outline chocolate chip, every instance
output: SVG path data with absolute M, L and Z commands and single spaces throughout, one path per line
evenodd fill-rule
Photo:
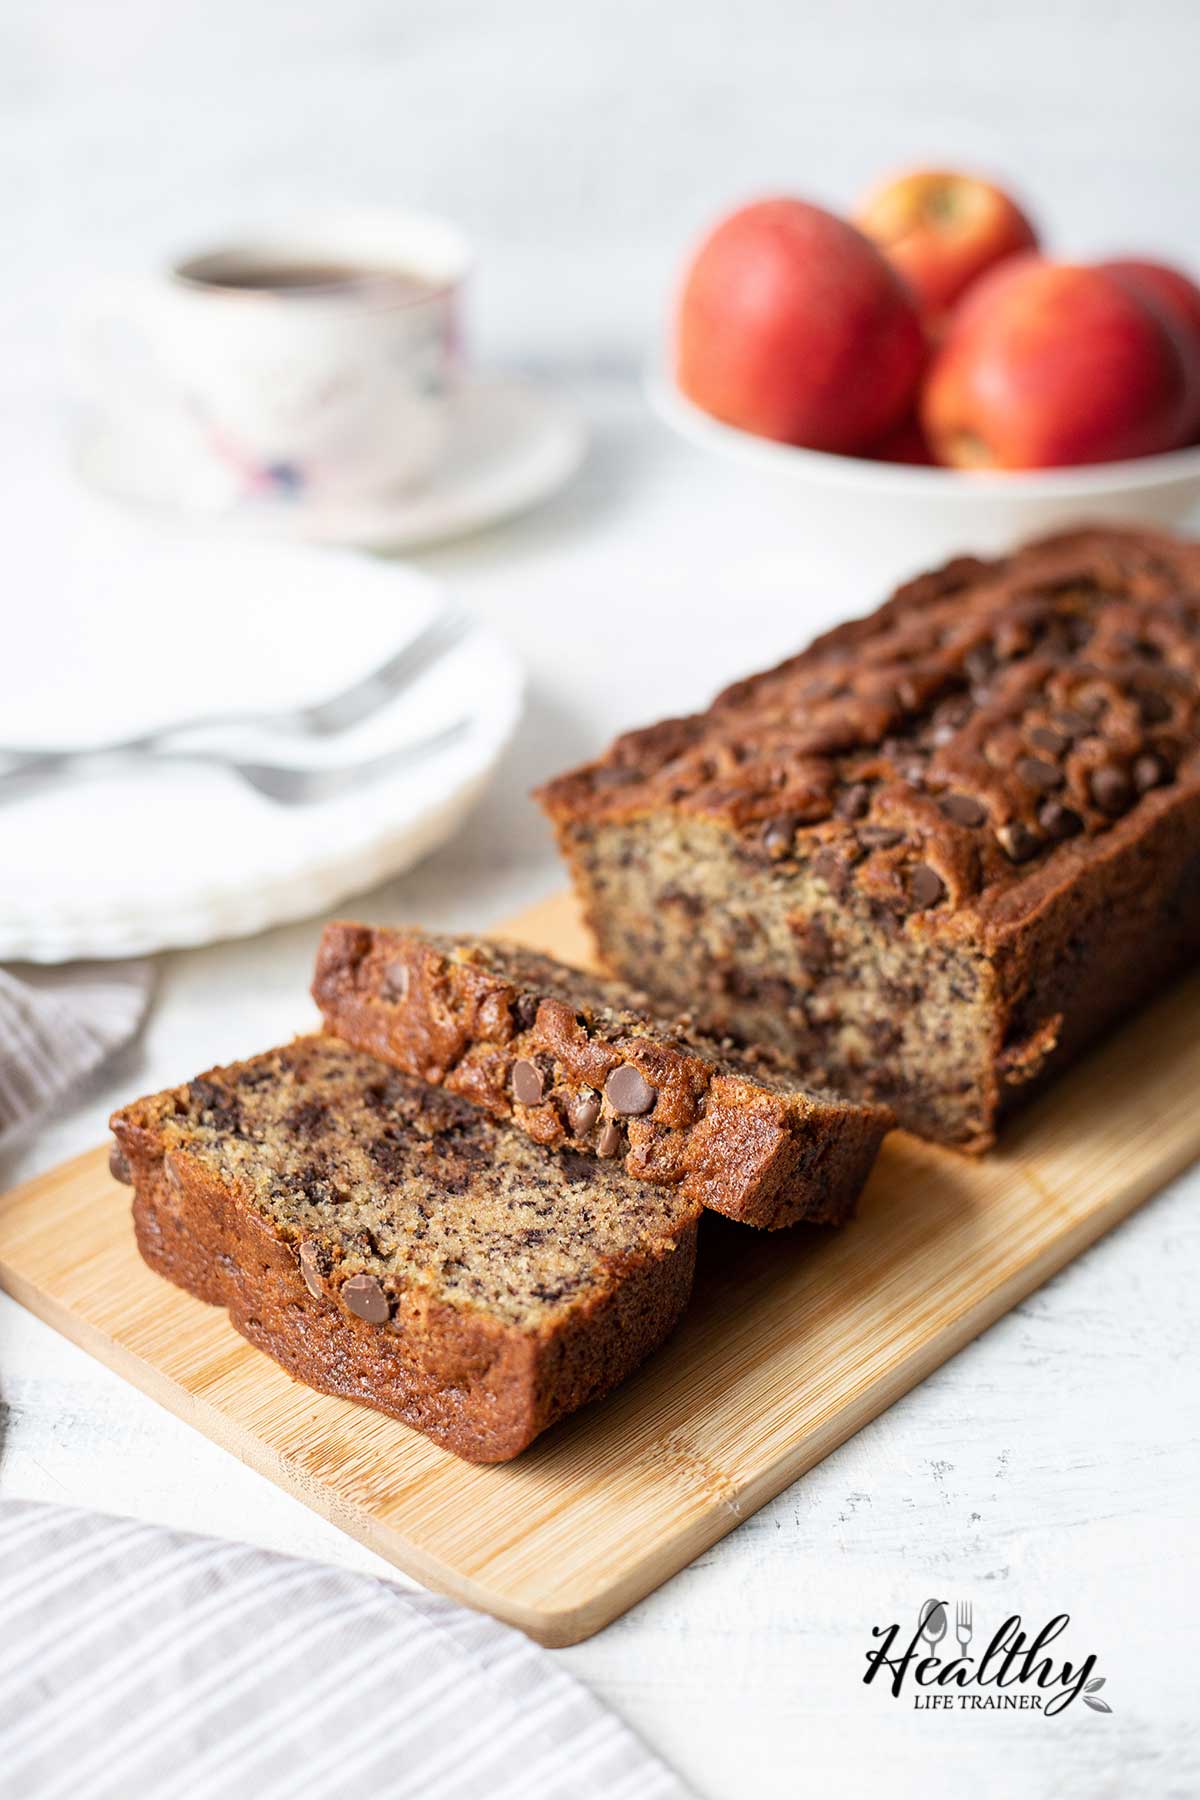
M 1162 757 L 1152 753 L 1145 753 L 1137 758 L 1132 767 L 1132 777 L 1134 786 L 1138 793 L 1145 793 L 1169 780 L 1171 771 Z
M 939 804 L 942 812 L 954 822 L 966 827 L 976 827 L 985 823 L 987 816 L 986 808 L 976 797 L 960 793 L 949 793 L 941 797 Z
M 877 848 L 881 849 L 894 847 L 904 841 L 904 833 L 898 830 L 878 825 L 867 825 L 860 828 L 857 835 L 860 843 L 869 848 Z
M 344 1303 L 351 1313 L 370 1324 L 382 1324 L 388 1319 L 390 1310 L 387 1295 L 377 1279 L 367 1274 L 358 1274 L 351 1277 L 343 1284 L 341 1292 Z
M 522 994 L 517 999 L 514 1006 L 514 1015 L 517 1028 L 522 1031 L 529 1030 L 535 1024 L 540 1004 L 540 996 L 532 994 Z
M 400 1002 L 406 999 L 409 988 L 409 972 L 407 964 L 400 958 L 388 965 L 382 977 L 381 988 L 384 998 Z
M 657 1090 L 647 1082 L 639 1070 L 631 1064 L 623 1064 L 609 1074 L 605 1084 L 605 1094 L 616 1113 L 622 1116 L 640 1116 L 650 1112 L 658 1097 Z
M 914 906 L 919 909 L 925 909 L 936 905 L 944 896 L 945 886 L 941 878 L 933 868 L 926 864 L 917 864 L 912 871 L 909 882 L 909 895 Z
M 1040 824 L 1050 837 L 1061 840 L 1078 835 L 1083 828 L 1083 820 L 1079 814 L 1056 799 L 1049 799 L 1043 803 L 1038 812 L 1038 819 Z
M 301 1244 L 299 1252 L 299 1264 L 303 1280 L 310 1294 L 315 1298 L 323 1298 L 325 1290 L 323 1271 L 321 1266 L 320 1253 L 315 1243 L 306 1241 Z
M 1018 758 L 1015 767 L 1015 773 L 1027 785 L 1037 791 L 1047 791 L 1062 785 L 1064 778 L 1063 771 L 1057 766 L 1040 759 L 1031 757 Z
M 811 866 L 813 874 L 827 885 L 833 894 L 839 898 L 844 898 L 849 889 L 850 882 L 848 865 L 831 850 L 823 850 L 814 857 Z
M 1139 689 L 1134 691 L 1134 697 L 1141 720 L 1148 724 L 1162 723 L 1171 717 L 1171 706 L 1166 697 L 1156 690 L 1148 689 Z
M 854 783 L 842 792 L 835 803 L 835 812 L 841 817 L 848 820 L 857 820 L 866 816 L 870 801 L 870 790 L 866 783 Z
M 610 1158 L 618 1154 L 623 1144 L 622 1134 L 619 1127 L 612 1121 L 607 1121 L 600 1134 L 597 1145 L 597 1152 L 601 1158 Z
M 996 838 L 1005 854 L 1013 863 L 1022 863 L 1033 857 L 1040 848 L 1039 840 L 1031 830 L 1021 821 L 1015 820 L 997 828 Z
M 128 1160 L 119 1144 L 114 1143 L 109 1149 L 108 1164 L 110 1173 L 117 1182 L 129 1186 L 133 1186 L 133 1176 Z
M 590 1131 L 599 1117 L 601 1105 L 600 1097 L 592 1091 L 578 1095 L 567 1104 L 567 1119 L 570 1130 L 576 1136 L 582 1137 Z
M 984 683 L 997 667 L 997 658 L 990 643 L 982 643 L 969 650 L 963 660 L 963 667 L 967 675 L 973 683 Z
M 545 1085 L 542 1073 L 536 1064 L 526 1059 L 520 1059 L 514 1064 L 511 1080 L 512 1089 L 515 1100 L 522 1105 L 531 1106 L 539 1105 L 544 1097 Z
M 1029 737 L 1032 744 L 1055 757 L 1061 756 L 1069 747 L 1070 740 L 1068 736 L 1048 726 L 1037 726 L 1030 731 Z
M 1116 816 L 1126 811 L 1133 797 L 1132 784 L 1124 771 L 1112 765 L 1095 769 L 1090 776 L 1089 786 L 1092 799 L 1100 810 L 1111 816 Z
M 797 822 L 795 815 L 787 814 L 767 821 L 762 830 L 761 840 L 765 850 L 774 855 L 784 855 L 792 848 Z
M 1094 729 L 1093 721 L 1081 711 L 1071 708 L 1060 708 L 1053 715 L 1056 724 L 1072 739 L 1091 734 Z

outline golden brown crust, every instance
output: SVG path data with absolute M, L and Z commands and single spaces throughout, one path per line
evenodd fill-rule
M 133 1214 L 139 1249 L 150 1267 L 201 1299 L 225 1307 L 235 1328 L 306 1385 L 384 1410 L 468 1461 L 510 1460 L 552 1423 L 619 1383 L 669 1334 L 690 1298 L 696 1243 L 696 1213 L 681 1207 L 675 1228 L 623 1256 L 610 1257 L 577 1301 L 524 1324 L 480 1306 L 450 1303 L 426 1282 L 390 1282 L 388 1315 L 380 1322 L 357 1316 L 344 1300 L 358 1263 L 346 1256 L 334 1225 L 325 1232 L 309 1218 L 301 1233 L 263 1212 L 246 1181 L 222 1172 L 183 1121 L 198 1085 L 208 1083 L 233 1092 L 245 1072 L 261 1080 L 258 1060 L 208 1072 L 194 1084 L 141 1100 L 115 1114 L 111 1123 L 134 1188 Z M 314 1293 L 304 1278 L 306 1252 L 315 1252 L 325 1273 Z
M 758 1227 L 777 1228 L 802 1220 L 836 1224 L 849 1216 L 892 1119 L 889 1109 L 803 1091 L 750 1062 L 734 1063 L 718 1047 L 683 1038 L 686 1022 L 647 1018 L 640 995 L 515 946 L 340 922 L 325 927 L 312 991 L 329 1029 L 343 1040 L 412 1075 L 463 1095 L 498 1118 L 511 1119 L 538 1142 L 609 1157 L 638 1179 L 671 1184 L 702 1206 Z
M 665 810 L 719 821 L 746 851 L 772 863 L 822 853 L 863 893 L 906 914 L 913 930 L 984 936 L 1017 927 L 1055 886 L 1072 879 L 1082 854 L 1179 785 L 1200 785 L 1200 545 L 1146 532 L 1094 530 L 1063 534 L 989 564 L 965 557 L 910 583 L 873 614 L 830 631 L 798 656 L 724 690 L 707 712 L 627 733 L 601 759 L 546 783 L 537 796 L 558 825 L 618 822 Z

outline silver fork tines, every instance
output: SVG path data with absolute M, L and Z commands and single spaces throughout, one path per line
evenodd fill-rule
M 148 755 L 186 735 L 222 728 L 247 727 L 295 735 L 330 736 L 364 722 L 453 651 L 473 627 L 470 616 L 456 609 L 442 610 L 414 638 L 378 667 L 346 688 L 312 705 L 272 710 L 253 709 L 185 718 L 126 739 L 79 749 L 0 747 L 0 782 L 29 772 L 44 775 L 83 768 L 94 759 Z

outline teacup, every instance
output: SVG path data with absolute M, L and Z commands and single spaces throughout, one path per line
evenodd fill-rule
M 83 343 L 86 385 L 107 416 L 106 429 L 132 437 L 152 453 L 157 439 L 188 497 L 368 498 L 404 489 L 431 474 L 444 448 L 460 359 L 459 300 L 470 258 L 462 235 L 448 223 L 417 215 L 352 215 L 288 231 L 249 236 L 174 260 L 155 276 L 112 285 L 96 299 Z

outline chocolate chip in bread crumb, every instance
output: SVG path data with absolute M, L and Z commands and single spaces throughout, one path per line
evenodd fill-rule
M 572 1134 L 578 1137 L 583 1137 L 592 1129 L 599 1117 L 601 1106 L 600 1096 L 592 1091 L 579 1095 L 569 1102 L 567 1108 L 567 1121 Z
M 795 815 L 787 814 L 767 821 L 762 830 L 762 845 L 771 855 L 780 856 L 784 855 L 792 848 L 797 822 Z
M 976 797 L 953 791 L 941 797 L 939 804 L 943 814 L 953 822 L 966 827 L 978 827 L 985 823 L 987 817 L 986 808 Z
M 891 848 L 903 842 L 904 834 L 899 830 L 879 825 L 867 825 L 860 828 L 858 837 L 861 844 L 872 849 L 882 849 Z
M 406 963 L 402 960 L 394 960 L 385 970 L 381 985 L 384 997 L 389 1000 L 402 1002 L 406 999 L 409 988 L 409 971 Z
M 927 864 L 917 864 L 912 871 L 909 882 L 909 897 L 915 908 L 923 910 L 935 906 L 945 895 L 945 885 L 938 873 Z
M 315 1243 L 306 1240 L 301 1245 L 299 1251 L 299 1265 L 305 1285 L 314 1298 L 323 1298 L 325 1293 L 324 1278 L 318 1249 Z
M 1010 861 L 1019 864 L 1029 860 L 1037 853 L 1040 847 L 1039 839 L 1022 821 L 1015 820 L 997 828 L 996 837 L 1001 848 Z
M 540 1105 L 544 1097 L 545 1086 L 543 1076 L 537 1065 L 526 1059 L 521 1059 L 514 1064 L 511 1081 L 513 1094 L 516 1101 L 522 1105 L 533 1106 Z
M 119 1183 L 129 1186 L 133 1186 L 133 1177 L 129 1162 L 119 1144 L 114 1143 L 109 1150 L 108 1164 L 111 1176 Z
M 612 1120 L 606 1122 L 597 1142 L 597 1154 L 603 1158 L 610 1158 L 618 1154 L 623 1146 L 623 1138 L 620 1129 Z
M 841 793 L 835 803 L 835 812 L 842 818 L 853 821 L 864 818 L 869 809 L 870 797 L 870 790 L 866 783 L 852 783 Z
M 349 1311 L 369 1324 L 381 1324 L 387 1321 L 390 1311 L 387 1295 L 379 1281 L 372 1276 L 365 1274 L 358 1274 L 351 1277 L 344 1283 L 341 1291 L 343 1300 Z
M 605 1093 L 615 1112 L 622 1116 L 640 1116 L 649 1112 L 657 1101 L 658 1092 L 643 1076 L 637 1068 L 630 1064 L 624 1064 L 611 1072 L 605 1083 Z
M 1076 836 L 1083 830 L 1083 821 L 1080 814 L 1056 799 L 1049 799 L 1043 803 L 1038 813 L 1038 822 L 1051 838 L 1063 840 Z
M 1093 771 L 1089 783 L 1092 799 L 1100 810 L 1111 816 L 1116 816 L 1127 810 L 1133 798 L 1133 786 L 1123 769 L 1108 764 Z
M 844 899 L 850 888 L 849 868 L 846 863 L 831 850 L 822 850 L 814 857 L 811 866 L 813 875 L 825 883 L 835 897 L 839 899 Z

